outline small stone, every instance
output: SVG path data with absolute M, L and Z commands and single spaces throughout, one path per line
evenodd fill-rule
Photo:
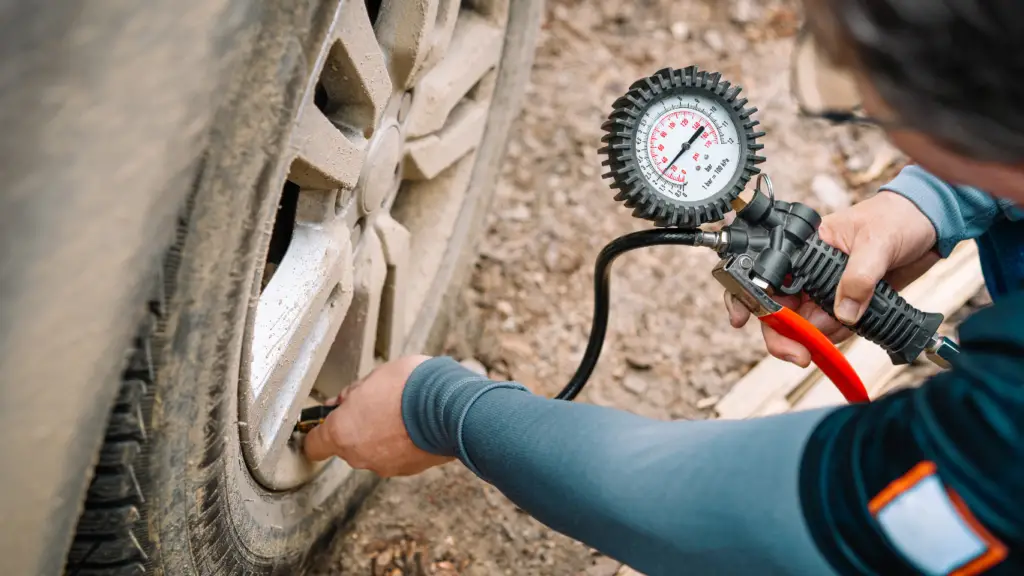
M 523 152 L 522 144 L 518 141 L 513 139 L 509 141 L 507 149 L 507 155 L 511 158 L 515 159 L 521 157 Z
M 643 378 L 636 374 L 629 374 L 622 380 L 622 386 L 628 391 L 637 395 L 642 395 L 648 388 L 648 383 Z
M 722 399 L 718 396 L 710 396 L 700 400 L 696 403 L 696 407 L 701 410 L 705 410 L 714 406 Z
M 386 567 L 392 562 L 393 556 L 393 550 L 389 548 L 381 552 L 375 559 L 377 566 L 382 567 Z
M 720 54 L 724 53 L 725 47 L 725 40 L 720 32 L 712 29 L 706 31 L 703 37 L 705 44 L 715 52 Z
M 867 170 L 870 166 L 870 161 L 866 155 L 862 154 L 855 154 L 847 158 L 846 167 L 848 171 L 855 173 L 859 173 Z
M 848 207 L 851 203 L 850 197 L 845 187 L 834 178 L 825 174 L 819 174 L 812 180 L 811 187 L 812 191 L 820 202 L 825 206 L 833 211 Z
M 545 267 L 548 271 L 554 272 L 559 270 L 560 251 L 557 246 L 553 244 L 549 244 L 546 249 L 543 256 L 543 260 Z
M 555 244 L 549 244 L 546 249 L 543 256 L 543 262 L 545 267 L 549 272 L 564 273 L 571 273 L 579 269 L 582 264 L 582 257 L 576 253 L 571 253 L 561 249 Z
M 607 557 L 600 557 L 595 560 L 594 564 L 587 568 L 584 572 L 584 576 L 616 576 L 618 573 L 621 566 L 619 562 Z
M 502 216 L 507 220 L 518 222 L 523 222 L 531 219 L 531 211 L 524 205 L 517 205 L 503 212 Z
M 625 359 L 628 365 L 637 370 L 649 370 L 654 365 L 655 361 L 654 357 L 648 354 L 638 353 L 627 353 Z
M 534 353 L 533 349 L 525 339 L 517 335 L 506 335 L 501 337 L 500 342 L 500 348 L 505 359 L 513 363 L 520 361 L 526 361 L 533 357 Z
M 496 303 L 495 307 L 498 312 L 507 317 L 513 315 L 513 309 L 511 304 L 507 301 L 501 300 Z
M 690 27 L 686 22 L 678 21 L 671 25 L 671 33 L 673 38 L 678 41 L 687 41 L 691 35 Z
M 753 23 L 759 20 L 760 14 L 760 9 L 756 3 L 751 0 L 731 0 L 730 18 L 734 23 L 743 25 Z
M 464 367 L 482 376 L 487 376 L 487 370 L 485 366 L 479 361 L 473 358 L 468 358 L 461 361 L 460 364 Z

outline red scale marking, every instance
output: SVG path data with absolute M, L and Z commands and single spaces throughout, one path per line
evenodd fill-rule
M 659 121 L 652 131 L 649 141 L 649 150 L 650 158 L 658 173 L 666 172 L 665 177 L 676 183 L 686 183 L 686 171 L 678 164 L 685 163 L 687 159 L 681 159 L 665 172 L 666 168 L 674 155 L 668 156 L 660 153 L 665 152 L 666 146 L 657 142 L 661 139 L 667 138 L 671 132 L 675 137 L 675 132 L 681 130 L 685 132 L 684 141 L 692 135 L 693 131 L 699 129 L 702 125 L 706 127 L 701 137 L 705 144 L 704 149 L 708 149 L 719 143 L 719 135 L 706 118 L 691 111 L 686 110 L 667 115 Z M 700 162 L 700 152 L 693 156 L 694 161 Z

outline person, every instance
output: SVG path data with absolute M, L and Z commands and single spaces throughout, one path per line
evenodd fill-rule
M 824 219 L 821 237 L 851 256 L 836 299 L 838 323 L 806 301 L 787 301 L 834 339 L 841 340 L 864 310 L 876 281 L 885 276 L 903 286 L 963 240 L 977 239 L 994 305 L 970 317 L 960 328 L 961 353 L 951 368 L 916 388 L 891 393 L 873 402 L 741 421 L 655 421 L 613 409 L 541 398 L 515 383 L 493 381 L 466 370 L 449 358 L 408 357 L 384 365 L 340 397 L 341 406 L 305 438 L 306 453 L 315 461 L 335 456 L 385 476 L 411 475 L 455 458 L 543 523 L 647 574 L 842 574 L 1024 574 L 1024 293 L 1024 231 L 1015 204 L 1024 201 L 1024 48 L 1024 21 L 1014 0 L 806 0 L 807 24 L 814 44 L 836 73 L 846 73 L 860 93 L 862 106 L 855 111 L 828 111 L 826 117 L 876 123 L 916 162 L 873 198 Z M 771 353 L 802 365 L 810 362 L 806 349 L 766 329 L 765 340 Z M 729 302 L 731 323 L 741 325 L 750 314 Z

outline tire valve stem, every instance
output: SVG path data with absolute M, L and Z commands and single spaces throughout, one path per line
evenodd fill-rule
M 303 409 L 300 414 L 299 420 L 295 426 L 294 431 L 305 434 L 324 422 L 328 415 L 336 409 L 339 405 L 333 405 L 329 406 L 316 406 Z

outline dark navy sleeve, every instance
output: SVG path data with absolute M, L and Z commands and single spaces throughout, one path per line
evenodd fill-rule
M 804 520 L 798 499 L 798 469 L 808 435 L 828 411 L 807 412 L 747 421 L 661 422 L 602 407 L 536 397 L 518 384 L 496 382 L 477 376 L 446 357 L 425 362 L 412 374 L 403 397 L 403 417 L 411 437 L 420 448 L 438 454 L 458 456 L 465 465 L 543 523 L 651 576 L 687 574 L 760 575 L 803 574 L 825 576 L 833 573 L 816 548 Z
M 1019 293 L 1002 298 L 995 306 L 977 313 L 960 327 L 962 353 L 952 368 L 919 387 L 894 393 L 865 406 L 845 407 L 825 417 L 809 439 L 801 470 L 801 500 L 809 526 L 821 551 L 840 574 L 916 574 L 997 575 L 1024 574 L 1024 295 Z

